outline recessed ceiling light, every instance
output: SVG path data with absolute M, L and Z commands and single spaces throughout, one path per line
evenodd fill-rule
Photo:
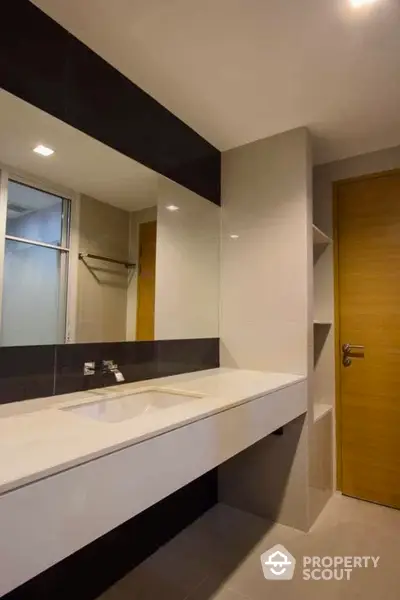
M 179 210 L 179 207 L 175 205 L 171 204 L 172 205 L 168 205 L 167 204 L 166 209 L 172 212 Z
M 239 235 L 235 234 L 231 234 L 230 237 L 232 239 L 238 239 L 239 237 Z
M 350 2 L 352 6 L 357 8 L 365 5 L 369 5 L 374 3 L 378 1 L 379 0 L 350 0 Z
M 52 155 L 54 152 L 54 150 L 50 148 L 43 145 L 37 145 L 39 146 L 35 147 L 33 151 L 36 153 L 46 157 Z

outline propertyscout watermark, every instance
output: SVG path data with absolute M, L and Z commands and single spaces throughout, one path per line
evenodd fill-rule
M 302 564 L 297 567 L 302 569 L 301 575 L 304 580 L 328 581 L 333 580 L 350 580 L 355 569 L 366 568 L 377 568 L 380 558 L 379 556 L 303 556 Z M 272 548 L 261 555 L 261 561 L 264 577 L 269 580 L 291 580 L 294 575 L 296 567 L 296 560 L 284 546 L 277 545 Z

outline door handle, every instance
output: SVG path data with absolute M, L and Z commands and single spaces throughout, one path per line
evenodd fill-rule
M 358 345 L 347 343 L 346 343 L 342 345 L 342 362 L 343 366 L 347 367 L 351 366 L 352 362 L 352 358 L 356 357 L 351 354 L 352 350 L 361 352 L 363 358 L 364 354 L 364 346 L 362 345 Z
M 359 350 L 364 351 L 364 345 L 356 345 L 348 343 L 344 343 L 342 347 L 342 351 L 347 354 L 353 350 Z

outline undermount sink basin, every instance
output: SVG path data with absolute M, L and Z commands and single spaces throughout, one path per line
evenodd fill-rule
M 106 398 L 85 404 L 66 407 L 60 410 L 74 413 L 91 419 L 109 422 L 119 422 L 176 406 L 202 397 L 201 395 L 184 392 L 156 389 L 155 388 L 114 396 L 111 398 Z

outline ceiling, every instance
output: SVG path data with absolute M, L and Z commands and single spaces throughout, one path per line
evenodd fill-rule
M 350 0 L 113 0 L 33 0 L 37 5 L 222 151 L 299 126 L 308 126 L 313 134 L 315 163 L 321 163 L 400 144 L 400 4 L 398 0 L 379 0 L 373 5 L 355 8 L 350 5 Z
M 0 94 L 0 162 L 22 174 L 45 182 L 55 191 L 76 192 L 85 194 L 128 211 L 138 210 L 157 204 L 156 195 L 159 175 L 140 164 L 33 106 L 2 90 Z M 52 156 L 44 157 L 36 154 L 32 151 L 39 143 L 56 150 Z

